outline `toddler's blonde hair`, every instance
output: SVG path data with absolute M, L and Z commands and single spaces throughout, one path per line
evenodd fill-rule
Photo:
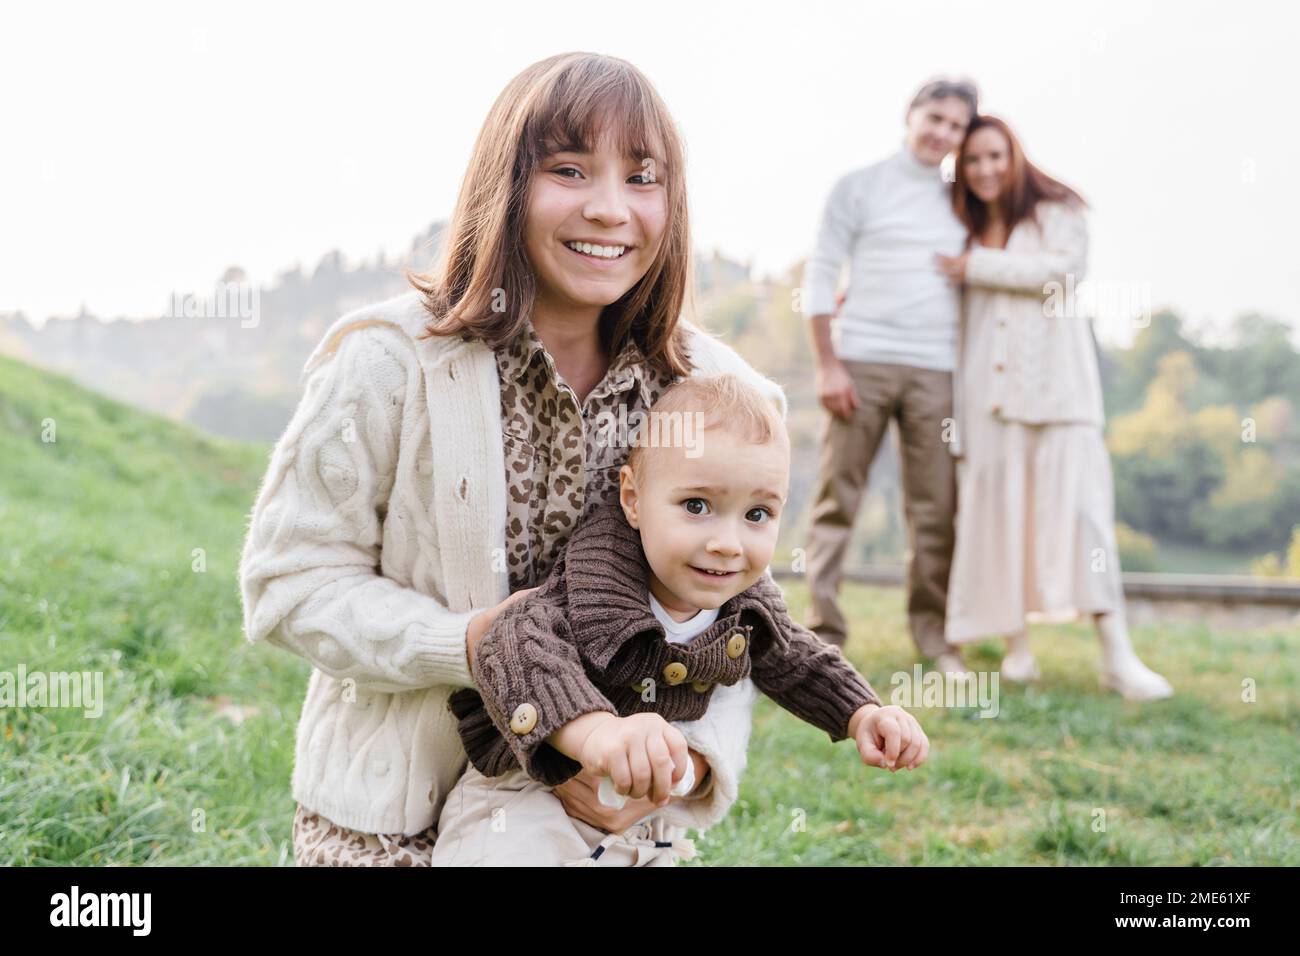
M 696 375 L 684 378 L 667 388 L 649 410 L 653 416 L 679 413 L 683 416 L 699 413 L 703 416 L 701 426 L 696 434 L 697 440 L 708 429 L 720 428 L 738 439 L 754 444 L 766 444 L 777 440 L 789 446 L 788 431 L 777 404 L 734 372 L 710 375 Z M 627 463 L 638 486 L 642 485 L 648 472 L 648 454 L 662 449 L 645 443 L 643 435 L 640 441 L 633 443 Z M 642 428 L 649 426 L 653 419 L 647 416 Z

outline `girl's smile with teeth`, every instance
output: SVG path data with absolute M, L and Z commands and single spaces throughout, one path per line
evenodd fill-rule
M 602 245 L 579 241 L 565 241 L 564 245 L 572 251 L 588 258 L 604 260 L 614 260 L 623 256 L 629 247 L 622 245 Z

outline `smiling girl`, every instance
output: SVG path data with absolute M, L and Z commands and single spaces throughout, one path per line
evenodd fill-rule
M 415 291 L 340 317 L 306 363 L 306 393 L 274 451 L 252 515 L 240 571 L 246 636 L 299 654 L 314 665 L 296 736 L 294 854 L 299 865 L 428 865 L 442 804 L 467 762 L 447 700 L 458 688 L 476 688 L 470 667 L 477 643 L 502 611 L 542 582 L 581 516 L 618 494 L 618 473 L 631 449 L 605 441 L 594 423 L 604 413 L 644 411 L 672 382 L 697 374 L 737 373 L 786 409 L 783 390 L 681 315 L 691 281 L 683 150 L 672 119 L 646 77 L 622 59 L 572 52 L 534 63 L 509 83 L 492 108 L 478 137 L 436 266 L 410 278 Z M 671 804 L 681 823 L 701 830 L 723 817 L 735 799 L 748 741 L 753 688 L 745 682 L 716 695 L 703 719 L 681 723 L 697 786 Z M 553 790 L 571 816 L 607 832 L 620 832 L 655 807 L 646 797 L 612 810 L 598 802 L 596 776 L 583 772 Z

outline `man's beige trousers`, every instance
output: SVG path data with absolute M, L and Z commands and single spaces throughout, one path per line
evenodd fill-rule
M 944 437 L 950 436 L 953 412 L 952 373 L 902 365 L 845 360 L 861 403 L 848 420 L 826 412 L 821 438 L 819 469 L 807 555 L 811 610 L 806 626 L 830 643 L 843 646 L 850 626 L 838 604 L 843 562 L 872 464 L 891 418 L 897 419 L 903 495 L 909 543 L 906 585 L 909 623 L 913 641 L 922 655 L 931 659 L 951 649 L 944 637 L 946 594 L 953 550 L 956 497 L 955 463 Z

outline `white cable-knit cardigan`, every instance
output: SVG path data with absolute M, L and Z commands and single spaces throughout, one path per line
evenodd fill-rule
M 298 803 L 340 825 L 362 831 L 416 833 L 432 825 L 467 760 L 446 702 L 454 689 L 475 686 L 466 659 L 465 634 L 470 618 L 508 597 L 505 556 L 506 492 L 498 370 L 491 348 L 456 336 L 415 339 L 428 318 L 415 291 L 348 313 L 333 324 L 304 366 L 305 394 L 273 451 L 250 520 L 239 572 L 246 638 L 292 651 L 314 665 L 298 724 L 292 792 Z M 716 695 L 704 719 L 678 724 L 691 746 L 710 761 L 713 784 L 691 799 L 676 800 L 664 811 L 674 823 L 703 830 L 723 817 L 734 801 L 745 764 L 754 692 L 748 681 Z M 787 411 L 784 390 L 752 369 L 733 349 L 687 322 L 694 375 L 731 371 L 746 377 Z
M 963 432 L 967 414 L 992 412 L 1000 421 L 1030 424 L 1083 423 L 1103 427 L 1104 410 L 1096 347 L 1082 287 L 1088 256 L 1088 229 L 1084 213 L 1063 202 L 1039 202 L 1036 219 L 1024 219 L 1010 232 L 1004 250 L 972 244 L 967 265 L 959 339 L 959 362 L 953 381 L 956 428 L 949 450 L 955 456 L 965 456 Z M 992 367 L 978 369 L 970 367 L 973 353 L 986 356 Z M 975 391 L 976 408 L 967 408 L 967 390 Z M 984 383 L 983 388 L 968 389 L 967 382 Z

